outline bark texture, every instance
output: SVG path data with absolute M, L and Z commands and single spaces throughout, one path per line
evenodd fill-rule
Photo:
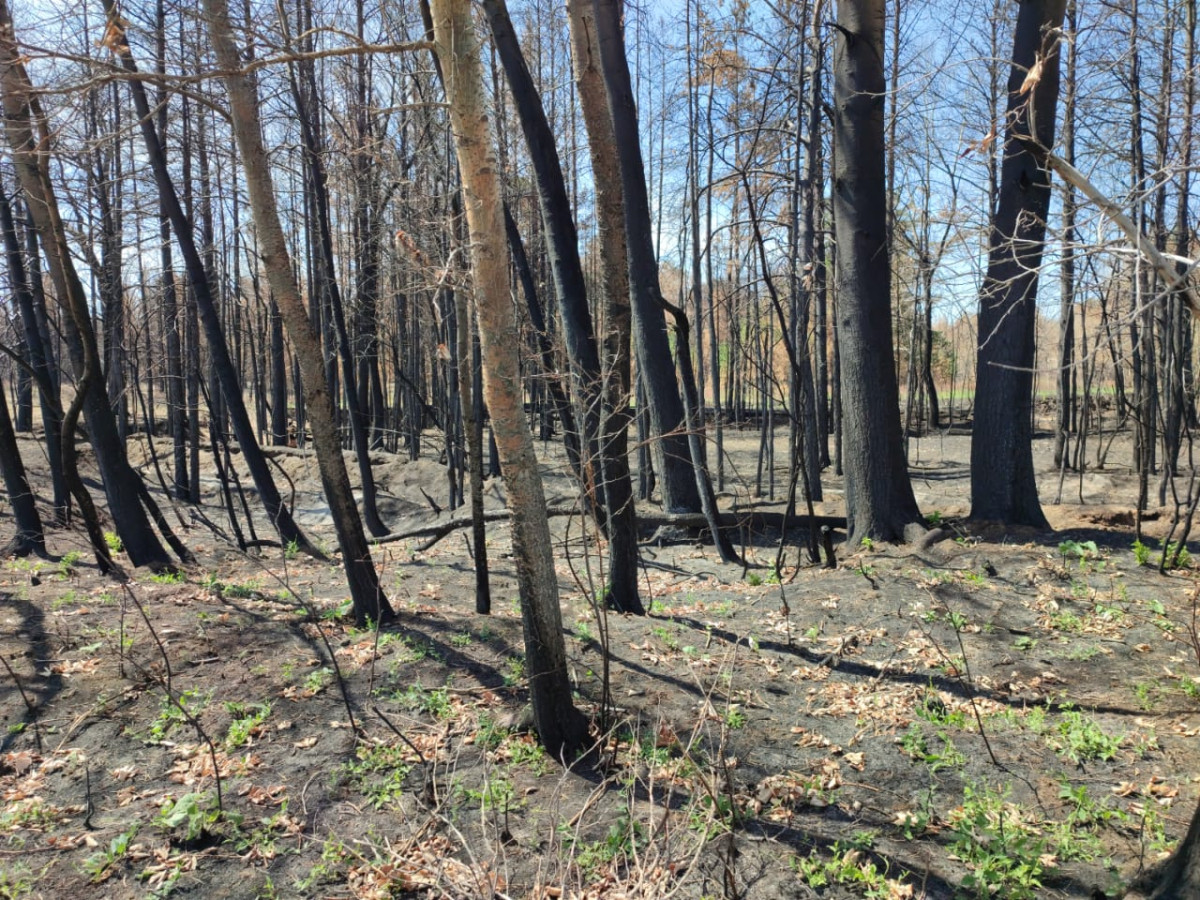
M 338 432 L 333 402 L 326 379 L 323 353 L 297 284 L 278 211 L 259 120 L 257 89 L 244 70 L 233 38 L 226 0 L 203 0 L 214 50 L 226 84 L 235 136 L 242 160 L 263 268 L 294 347 L 300 371 L 307 417 L 311 426 L 321 480 L 342 553 L 357 622 L 384 624 L 396 617 L 382 590 L 353 495 Z
M 512 518 L 512 540 L 519 587 L 534 721 L 543 744 L 554 757 L 569 760 L 582 748 L 587 737 L 586 721 L 573 704 L 567 670 L 557 583 L 544 497 L 531 434 L 525 419 L 517 343 L 511 337 L 518 332 L 510 288 L 510 275 L 497 161 L 486 104 L 480 50 L 468 0 L 432 0 L 431 7 L 437 56 L 442 68 L 460 171 L 469 233 L 483 361 L 484 391 L 493 422 Z
M 971 459 L 972 518 L 1045 528 L 1046 524 L 1037 493 L 1032 454 L 1032 388 L 1035 340 L 1037 290 L 1051 196 L 1049 173 L 1024 139 L 1030 137 L 1043 148 L 1053 146 L 1059 82 L 1059 33 L 1064 19 L 1065 0 L 1023 0 L 1018 11 L 1008 101 L 1006 139 L 999 183 L 999 200 L 991 231 L 988 270 L 981 293 L 978 329 L 977 377 Z M 1029 73 L 1036 68 L 1041 72 L 1036 81 Z
M 849 545 L 855 547 L 865 538 L 890 541 L 904 540 L 920 520 L 904 457 L 890 315 L 891 279 L 888 250 L 884 126 L 884 0 L 845 0 L 839 3 L 834 68 L 834 130 L 835 154 L 833 202 L 836 221 L 838 298 L 837 319 L 842 409 L 843 453 Z

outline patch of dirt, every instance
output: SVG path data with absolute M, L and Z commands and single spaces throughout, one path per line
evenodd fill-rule
M 462 534 L 380 543 L 374 557 L 401 622 L 388 632 L 357 631 L 347 622 L 341 568 L 272 549 L 248 557 L 196 522 L 186 532 L 200 563 L 177 582 L 140 572 L 127 590 L 96 573 L 79 532 L 57 528 L 48 537 L 58 560 L 9 560 L 0 565 L 0 651 L 11 671 L 0 676 L 0 896 L 61 897 L 740 897 L 1090 897 L 1112 891 L 1180 839 L 1197 801 L 1200 670 L 1191 629 L 1197 588 L 1191 568 L 1161 575 L 1132 551 L 1134 476 L 1120 465 L 1060 477 L 1043 437 L 1036 450 L 1044 508 L 1056 532 L 973 532 L 958 520 L 969 508 L 968 435 L 913 439 L 913 481 L 922 507 L 954 535 L 930 548 L 841 548 L 837 570 L 803 565 L 804 532 L 789 534 L 785 569 L 773 572 L 779 534 L 742 535 L 750 569 L 719 564 L 708 545 L 643 546 L 644 619 L 596 614 L 588 599 L 600 595 L 603 550 L 578 515 L 553 518 L 571 673 L 595 727 L 596 751 L 566 772 L 519 729 L 528 685 L 507 524 L 488 525 L 494 614 L 474 615 L 474 571 Z M 443 466 L 379 455 L 377 469 L 385 518 L 398 532 L 445 520 L 448 488 Z M 314 535 L 329 543 L 311 455 L 278 453 Z M 731 472 L 754 473 L 758 434 L 727 433 Z M 558 506 L 573 496 L 558 449 L 545 446 L 547 493 Z M 786 494 L 785 473 L 775 472 L 775 496 L 740 482 L 726 502 L 770 508 Z M 1171 514 L 1164 509 L 1145 525 L 1153 563 Z M 40 450 L 23 444 L 38 490 L 48 492 Z M 840 482 L 830 477 L 820 514 L 840 515 Z M 502 486 L 489 482 L 487 508 L 503 506 Z M 204 515 L 225 527 L 214 495 Z M 144 442 L 130 444 L 136 462 L 147 462 Z M 1128 458 L 1120 435 L 1108 456 Z

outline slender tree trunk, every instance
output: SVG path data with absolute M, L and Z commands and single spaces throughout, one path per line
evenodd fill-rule
M 210 36 L 229 96 L 231 118 L 244 169 L 263 267 L 290 334 L 300 368 L 307 415 L 311 424 L 324 493 L 331 512 L 350 587 L 357 622 L 383 624 L 396 617 L 381 588 L 350 485 L 337 428 L 334 406 L 327 384 L 320 341 L 311 324 L 295 278 L 278 211 L 259 120 L 257 90 L 249 75 L 244 73 L 233 38 L 226 0 L 203 0 Z
M 316 97 L 317 89 L 311 62 L 301 63 L 304 81 L 298 80 L 293 70 L 291 82 L 303 141 L 307 191 L 313 206 L 315 231 L 314 242 L 317 292 L 332 315 L 341 365 L 344 390 L 361 485 L 363 516 L 368 529 L 374 536 L 381 537 L 389 532 L 378 514 L 376 486 L 370 460 L 369 420 L 359 392 L 355 360 L 337 279 L 328 190 Z
M 0 470 L 16 524 L 16 533 L 13 539 L 0 553 L 7 555 L 26 556 L 32 552 L 45 557 L 46 551 L 42 522 L 36 506 L 36 499 L 27 479 L 3 388 L 0 384 Z
M 531 698 L 535 724 L 544 747 L 556 758 L 569 760 L 584 746 L 587 724 L 573 704 L 567 672 L 557 583 L 543 491 L 531 436 L 524 414 L 517 341 L 511 337 L 518 332 L 511 304 L 508 261 L 496 155 L 485 100 L 480 52 L 469 0 L 432 0 L 431 8 L 437 52 L 443 71 L 467 214 L 484 368 L 484 388 L 495 429 L 512 518 L 513 547 L 521 601 Z
M 658 470 L 664 505 L 671 512 L 700 512 L 700 499 L 695 480 L 695 469 L 703 463 L 692 459 L 686 433 L 685 412 L 669 345 L 651 223 L 651 217 L 638 130 L 638 120 L 621 22 L 623 3 L 618 0 L 596 0 L 594 9 L 601 67 L 608 99 L 623 200 L 634 337 L 640 375 L 645 384 L 648 409 L 659 452 Z
M 60 396 L 48 338 L 39 326 L 39 319 L 45 317 L 45 312 L 36 308 L 42 300 L 35 296 L 27 274 L 11 205 L 7 196 L 0 188 L 0 230 L 3 234 L 9 277 L 19 310 L 25 347 L 39 388 L 41 414 L 52 483 L 54 512 L 55 517 L 61 524 L 66 522 L 70 496 L 62 465 L 62 413 Z
M 1062 203 L 1062 245 L 1059 366 L 1057 374 L 1058 403 L 1054 458 L 1056 468 L 1064 467 L 1070 457 L 1069 438 L 1075 424 L 1076 385 L 1075 358 L 1075 235 L 1077 204 L 1074 186 L 1066 184 Z M 1075 1 L 1069 0 L 1066 12 L 1067 32 L 1064 51 L 1067 55 L 1066 76 L 1063 92 L 1063 119 L 1062 144 L 1064 157 L 1070 165 L 1075 165 L 1075 113 L 1077 57 L 1075 46 L 1077 35 Z
M 605 332 L 600 340 L 604 356 L 604 413 L 601 425 L 601 442 L 610 555 L 609 591 L 620 599 L 615 608 L 643 612 L 637 584 L 638 556 L 638 531 L 629 463 L 628 434 L 632 419 L 632 316 L 619 163 L 612 148 L 615 138 L 603 78 L 592 0 L 568 0 L 567 8 L 575 81 L 588 138 L 596 195 L 595 199 L 599 245 L 600 303 Z

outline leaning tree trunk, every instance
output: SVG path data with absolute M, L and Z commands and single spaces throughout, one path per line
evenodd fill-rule
M 290 335 L 300 368 L 306 413 L 310 423 L 324 492 L 335 526 L 352 597 L 356 622 L 382 624 L 395 619 L 395 614 L 383 593 L 354 499 L 338 432 L 334 407 L 326 379 L 323 353 L 296 281 L 276 203 L 268 159 L 262 137 L 256 86 L 243 70 L 233 37 L 226 0 L 203 0 L 210 35 L 229 97 L 231 118 L 242 161 L 263 267 Z
M 525 419 L 517 342 L 511 337 L 518 332 L 510 294 L 510 277 L 497 163 L 486 105 L 480 51 L 468 0 L 431 0 L 436 50 L 442 65 L 467 214 L 484 368 L 484 387 L 495 430 L 512 518 L 512 539 L 520 593 L 534 721 L 543 744 L 554 757 L 569 760 L 583 745 L 587 737 L 586 722 L 573 704 L 567 672 L 557 582 L 543 492 L 531 434 Z
M 834 210 L 836 221 L 837 328 L 844 439 L 842 444 L 849 545 L 855 547 L 864 539 L 903 540 L 919 525 L 920 516 L 906 468 L 900 423 L 899 394 L 893 355 L 885 177 L 883 36 L 885 0 L 842 0 L 838 5 L 838 37 L 834 60 Z
M 1053 146 L 1059 83 L 1059 31 L 1063 22 L 1066 0 L 1025 0 L 1019 8 L 1014 44 L 1014 62 L 1010 75 L 1005 149 L 999 183 L 999 199 L 991 230 L 988 270 L 980 296 L 975 406 L 971 459 L 972 518 L 1043 528 L 1047 525 L 1038 497 L 1032 454 L 1032 380 L 1034 363 L 1037 289 L 1051 195 L 1049 173 L 1021 138 L 1032 136 L 1041 147 Z M 1040 67 L 1040 77 L 1029 77 L 1035 66 Z
M 62 446 L 61 434 L 62 410 L 56 376 L 52 368 L 49 344 L 39 325 L 39 311 L 36 306 L 44 299 L 36 296 L 28 279 L 11 204 L 0 188 L 0 229 L 3 233 L 10 284 L 15 295 L 20 316 L 24 341 L 41 399 L 40 405 L 48 459 L 55 461 L 61 460 Z M 62 524 L 66 521 L 69 503 L 69 494 L 61 465 L 54 464 L 50 466 L 54 501 L 53 505 L 55 518 Z
M 572 373 L 572 387 L 583 429 L 579 439 L 586 461 L 582 468 L 585 491 L 598 523 L 624 558 L 610 560 L 607 602 L 620 612 L 644 614 L 637 587 L 636 543 L 630 559 L 630 542 L 636 535 L 628 461 L 614 460 L 613 453 L 622 449 L 602 442 L 601 429 L 613 417 L 609 407 L 612 393 L 606 391 L 594 328 L 587 300 L 587 287 L 579 253 L 577 232 L 552 131 L 516 37 L 504 0 L 483 0 L 491 29 L 513 96 L 532 161 L 546 236 L 549 260 Z M 621 505 L 620 510 L 609 510 L 609 494 Z
M 69 318 L 68 341 L 78 380 L 77 388 L 116 529 L 134 566 L 170 569 L 172 561 L 151 524 L 141 501 L 143 487 L 136 472 L 130 467 L 103 384 L 96 338 L 92 325 L 87 295 L 75 268 L 49 174 L 49 129 L 37 102 L 17 45 L 6 0 L 0 0 L 0 83 L 7 135 L 18 179 L 27 198 L 29 213 L 41 238 L 55 291 Z M 63 462 L 69 485 L 73 461 L 65 458 L 75 453 L 73 435 L 63 434 Z M 98 557 L 107 558 L 107 549 L 91 537 Z M 76 483 L 71 489 L 78 496 L 83 485 Z
M 231 358 L 222 328 L 211 281 L 196 244 L 191 220 L 184 212 L 170 174 L 160 138 L 151 119 L 152 113 L 143 83 L 135 78 L 129 82 L 149 162 L 155 178 L 161 208 L 174 230 L 186 267 L 196 305 L 196 309 L 208 345 L 211 364 L 215 372 L 236 439 L 269 518 L 284 546 L 291 544 L 315 555 L 320 555 L 295 522 L 278 489 L 257 438 L 245 404 L 241 380 Z M 138 71 L 124 33 L 118 30 L 119 38 L 112 43 L 124 68 L 132 74 Z M 110 22 L 116 22 L 116 10 L 113 0 L 103 0 Z

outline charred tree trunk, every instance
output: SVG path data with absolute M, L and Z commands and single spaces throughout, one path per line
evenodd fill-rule
M 231 117 L 244 169 L 264 269 L 291 337 L 301 371 L 306 411 L 311 424 L 323 488 L 338 538 L 358 624 L 385 624 L 396 617 L 383 592 L 354 500 L 338 434 L 334 405 L 327 386 L 321 342 L 311 323 L 295 278 L 276 203 L 267 154 L 262 139 L 256 86 L 242 70 L 238 50 L 234 43 L 226 0 L 204 0 L 209 32 L 229 96 Z
M 140 479 L 128 463 L 102 379 L 98 347 L 91 321 L 86 293 L 75 268 L 49 175 L 49 129 L 36 99 L 17 46 L 6 0 L 0 0 L 0 92 L 3 96 L 5 127 L 19 181 L 27 198 L 29 211 L 40 237 L 58 298 L 70 318 L 68 337 L 78 381 L 77 389 L 116 528 L 133 564 L 168 569 L 173 563 L 153 528 L 141 502 Z M 64 434 L 63 449 L 68 482 L 74 465 L 74 433 Z M 91 539 L 98 556 L 108 558 L 102 535 L 97 546 L 94 535 Z M 64 430 L 75 425 L 67 420 Z
M 863 538 L 890 541 L 911 539 L 921 520 L 909 479 L 904 455 L 892 337 L 890 271 L 887 238 L 887 202 L 885 176 L 883 35 L 885 20 L 885 0 L 845 0 L 838 4 L 838 34 L 834 58 L 834 140 L 836 149 L 833 202 L 836 218 L 838 355 L 844 439 L 842 443 L 849 545 L 855 548 Z
M 1000 179 L 1000 195 L 991 230 L 988 270 L 980 296 L 974 427 L 972 433 L 972 519 L 997 520 L 1008 524 L 1046 527 L 1038 497 L 1031 447 L 1032 383 L 1037 288 L 1050 201 L 1049 173 L 1020 139 L 1032 135 L 1042 147 L 1053 146 L 1059 83 L 1059 33 L 1063 20 L 1066 0 L 1024 0 L 1019 8 L 1014 45 L 1014 63 L 1010 74 L 1006 140 Z M 1040 79 L 1027 90 L 1022 86 L 1034 64 L 1041 66 Z
M 702 465 L 702 460 L 693 460 L 685 431 L 686 419 L 667 334 L 665 314 L 654 247 L 649 202 L 639 136 L 637 113 L 625 48 L 621 0 L 595 0 L 595 16 L 598 47 L 612 125 L 623 203 L 623 216 L 628 259 L 634 338 L 640 375 L 645 386 L 648 411 L 659 452 L 658 474 L 665 508 L 673 512 L 696 512 L 701 509 L 694 468 Z
M 185 263 L 198 317 L 204 328 L 211 361 L 225 401 L 225 409 L 268 516 L 285 546 L 291 543 L 310 553 L 318 553 L 297 525 L 283 501 L 257 439 L 244 400 L 241 381 L 228 350 L 217 307 L 213 284 L 196 244 L 191 219 L 183 210 L 169 171 L 159 136 L 153 125 L 148 98 L 141 80 L 131 79 L 129 83 L 141 127 L 143 139 L 158 191 L 160 206 L 173 228 Z M 132 73 L 137 73 L 137 67 L 123 33 L 116 45 L 124 69 Z M 116 14 L 113 0 L 104 0 L 111 21 Z M 198 430 L 198 413 L 194 413 L 189 417 L 192 430 Z

